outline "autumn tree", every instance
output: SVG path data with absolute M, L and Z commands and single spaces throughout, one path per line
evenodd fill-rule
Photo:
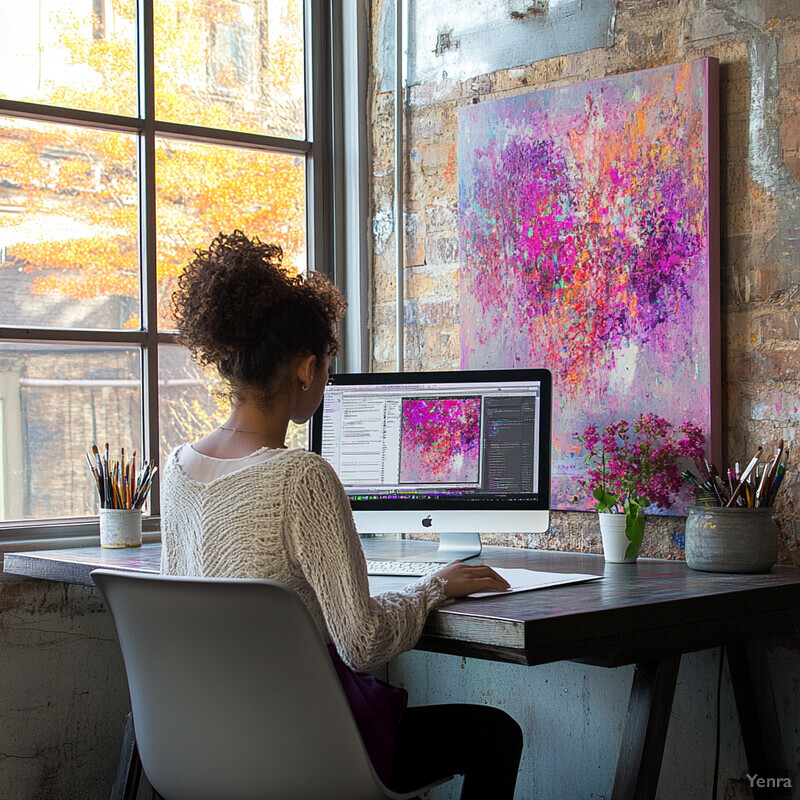
M 135 310 L 139 294 L 139 220 L 138 143 L 136 135 L 89 128 L 6 119 L 0 131 L 5 198 L 16 199 L 15 214 L 0 214 L 0 225 L 12 232 L 13 245 L 7 249 L 5 266 L 31 275 L 31 292 L 81 300 L 109 296 L 128 297 Z M 155 65 L 156 115 L 159 120 L 303 139 L 303 61 L 301 4 L 288 2 L 279 19 L 267 17 L 267 2 L 246 5 L 229 0 L 156 0 L 155 5 Z M 168 299 L 173 281 L 197 247 L 205 246 L 219 231 L 237 228 L 283 246 L 287 266 L 302 269 L 305 258 L 305 171 L 302 157 L 247 148 L 156 138 L 157 232 L 160 328 L 171 329 Z M 134 117 L 136 113 L 134 6 L 129 1 L 111 0 L 107 19 L 87 18 L 65 8 L 59 14 L 60 44 L 69 62 L 87 66 L 96 80 L 48 86 L 44 103 Z M 134 309 L 122 323 L 137 329 L 141 322 Z
M 5 286 L 22 286 L 30 298 L 57 298 L 61 312 L 42 323 L 30 322 L 32 302 L 18 306 L 2 324 L 70 327 L 140 328 L 140 205 L 138 133 L 5 116 L 0 119 L 0 265 Z M 293 0 L 154 0 L 155 64 L 155 119 L 209 129 L 261 134 L 297 141 L 305 139 L 304 61 L 302 3 Z M 217 233 L 237 228 L 284 248 L 284 264 L 291 269 L 305 269 L 305 157 L 224 143 L 204 143 L 157 134 L 155 143 L 156 225 L 159 329 L 171 330 L 169 297 L 175 280 L 197 247 L 205 247 Z M 56 30 L 65 73 L 79 71 L 80 81 L 56 75 L 33 96 L 7 94 L 9 98 L 136 119 L 138 115 L 136 19 L 135 0 L 104 0 L 100 17 L 91 13 L 99 5 L 85 0 L 59 2 L 50 26 Z M 224 400 L 209 406 L 205 390 L 161 393 L 162 448 L 202 435 L 224 409 Z M 94 318 L 78 312 L 92 303 L 104 313 Z M 213 390 L 215 377 L 205 375 L 203 382 Z M 162 365 L 173 363 L 162 353 Z

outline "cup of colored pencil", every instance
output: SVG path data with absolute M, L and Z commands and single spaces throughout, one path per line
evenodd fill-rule
M 148 497 L 157 468 L 154 461 L 147 462 L 143 459 L 137 463 L 137 454 L 135 450 L 127 460 L 125 450 L 121 448 L 119 457 L 112 458 L 107 441 L 102 451 L 95 443 L 86 454 L 87 461 L 95 482 L 100 503 L 100 547 L 110 548 L 137 547 L 142 544 L 142 509 Z

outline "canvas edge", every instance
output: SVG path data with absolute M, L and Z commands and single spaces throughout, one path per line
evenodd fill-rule
M 709 307 L 709 370 L 710 415 L 711 429 L 709 433 L 711 462 L 721 468 L 723 464 L 722 419 L 722 380 L 720 268 L 721 254 L 719 106 L 719 62 L 717 58 L 709 57 L 704 59 L 706 74 L 706 130 L 708 205 L 708 240 L 709 244 L 708 285 Z

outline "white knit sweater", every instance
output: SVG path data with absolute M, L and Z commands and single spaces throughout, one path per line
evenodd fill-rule
M 343 659 L 354 669 L 371 670 L 415 645 L 429 611 L 445 601 L 444 580 L 431 576 L 397 591 L 370 597 L 365 560 L 343 487 L 329 463 L 316 454 L 293 448 L 205 484 L 188 476 L 177 462 L 180 447 L 169 457 L 163 475 L 162 573 L 210 577 L 269 578 L 287 585 L 299 594 L 327 642 L 334 642 Z

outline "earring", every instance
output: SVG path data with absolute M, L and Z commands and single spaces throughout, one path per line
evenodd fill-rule
M 307 391 L 310 387 L 308 385 L 302 384 L 301 387 L 303 391 Z

